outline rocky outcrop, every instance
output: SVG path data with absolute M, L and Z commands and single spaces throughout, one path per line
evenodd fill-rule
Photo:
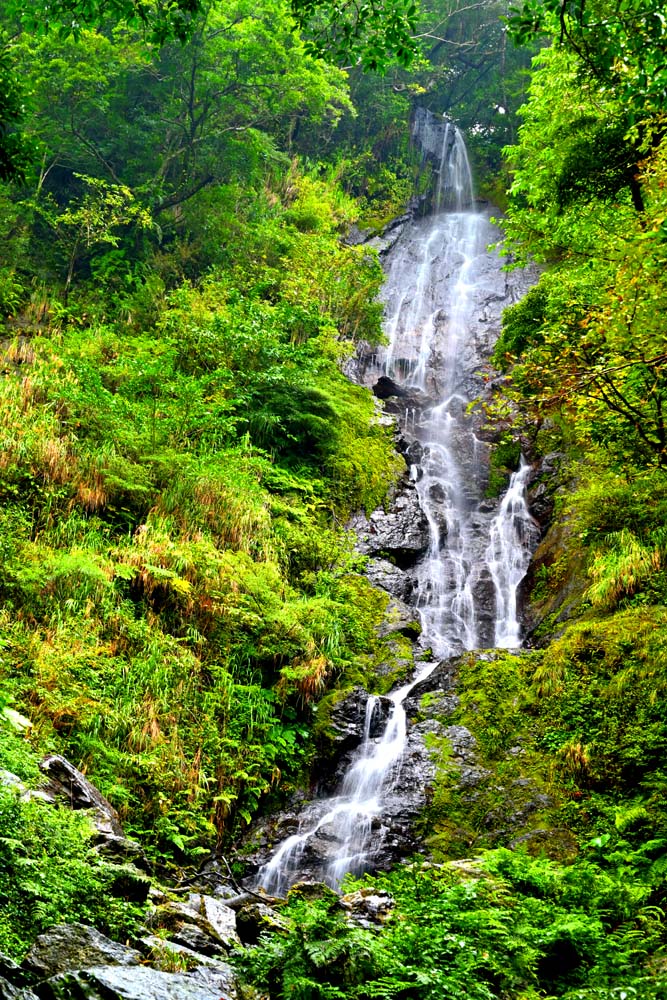
M 589 585 L 585 553 L 574 534 L 570 520 L 564 516 L 553 518 L 554 505 L 559 492 L 572 486 L 568 481 L 563 452 L 554 452 L 545 456 L 536 463 L 535 474 L 528 490 L 528 500 L 531 513 L 542 530 L 542 537 L 535 551 L 527 572 L 519 587 L 519 597 L 523 605 L 527 646 L 538 646 L 561 632 L 572 615 L 579 610 L 586 590 Z
M 157 907 L 146 923 L 153 929 L 162 929 L 170 931 L 175 939 L 187 928 L 194 926 L 207 941 L 209 946 L 214 945 L 216 950 L 227 951 L 240 942 L 236 929 L 236 913 L 222 902 L 210 896 L 199 893 L 191 893 L 186 902 L 175 902 L 171 901 Z M 186 947 L 196 940 L 201 942 L 199 935 L 192 936 L 190 931 L 186 930 L 183 939 Z
M 48 930 L 37 938 L 24 961 L 24 967 L 38 979 L 46 979 L 65 971 L 103 965 L 131 966 L 140 964 L 142 957 L 139 952 L 109 939 L 90 926 L 76 923 L 58 925 Z
M 117 811 L 90 781 L 73 765 L 63 757 L 57 754 L 52 754 L 43 759 L 39 768 L 48 778 L 47 784 L 40 790 L 53 797 L 53 801 L 62 800 L 71 808 L 77 810 L 89 810 L 95 827 L 101 835 L 122 838 L 124 834 Z
M 0 782 L 24 799 L 37 799 L 46 807 L 58 804 L 87 812 L 96 831 L 96 852 L 103 856 L 111 894 L 142 904 L 150 897 L 153 904 L 145 932 L 134 941 L 135 948 L 111 940 L 92 927 L 79 923 L 59 924 L 37 937 L 21 967 L 0 955 L 0 1000 L 147 1000 L 236 1000 L 237 993 L 234 972 L 226 960 L 230 950 L 240 944 L 235 911 L 206 891 L 207 877 L 202 877 L 202 891 L 191 890 L 185 900 L 171 900 L 133 862 L 146 863 L 139 845 L 125 837 L 117 812 L 93 784 L 64 757 L 53 754 L 43 760 L 41 767 L 49 782 L 34 791 L 9 772 L 0 772 Z M 211 865 L 209 884 L 224 892 L 226 879 L 217 866 Z
M 395 633 L 399 633 L 410 639 L 416 639 L 420 636 L 422 629 L 420 618 L 416 609 L 397 599 L 392 599 L 387 607 L 384 620 L 378 629 L 379 638 L 385 638 Z
M 190 973 L 169 973 L 145 967 L 131 968 L 102 966 L 62 974 L 41 985 L 39 989 L 39 1000 L 234 1000 L 237 996 L 232 972 L 224 973 L 198 969 Z
M 341 697 L 334 701 L 328 713 L 326 725 L 327 729 L 326 737 L 329 744 L 328 754 L 342 759 L 358 747 L 363 738 L 369 694 L 362 687 L 357 686 Z M 371 737 L 375 738 L 382 732 L 387 717 L 388 705 L 384 699 L 379 699 L 375 706 L 371 723 Z M 322 707 L 326 712 L 327 707 L 325 703 Z
M 0 954 L 0 1000 L 38 1000 L 30 988 L 33 981 L 33 977 L 4 954 Z
M 413 483 L 405 479 L 394 493 L 386 510 L 378 509 L 369 516 L 363 513 L 356 514 L 349 523 L 349 528 L 355 532 L 358 539 L 357 548 L 360 553 L 371 556 L 392 557 L 398 566 L 404 568 L 414 563 L 418 556 L 428 549 L 429 541 L 429 526 Z
M 96 847 L 98 852 L 111 860 L 120 860 L 144 869 L 148 867 L 142 848 L 138 843 L 125 836 L 118 813 L 111 804 L 101 793 L 70 761 L 58 754 L 51 754 L 44 758 L 39 765 L 42 772 L 48 779 L 44 785 L 28 794 L 51 804 L 65 804 L 73 809 L 86 811 L 96 831 Z M 133 898 L 142 899 L 142 890 L 139 882 L 134 886 Z M 126 869 L 127 876 L 131 869 Z M 144 900 L 148 889 L 143 894 Z
M 365 928 L 382 925 L 395 907 L 394 899 L 386 891 L 364 888 L 354 892 L 345 894 L 340 898 L 340 905 L 347 911 L 350 921 Z
M 407 573 L 394 564 L 385 559 L 369 559 L 365 568 L 365 574 L 373 585 L 385 591 L 393 597 L 409 604 L 414 593 L 415 585 L 414 579 Z
M 192 1000 L 236 1000 L 237 992 L 234 971 L 225 959 L 229 949 L 240 944 L 234 911 L 212 897 L 192 892 L 186 902 L 169 902 L 158 906 L 149 920 L 150 927 L 160 930 L 161 936 L 147 933 L 136 942 L 141 950 L 112 941 L 91 927 L 78 923 L 58 925 L 38 937 L 20 968 L 8 960 L 0 961 L 0 1000 L 34 1000 L 35 995 L 42 1000 Z
M 237 917 L 237 930 L 244 945 L 253 945 L 257 943 L 262 933 L 281 931 L 285 930 L 288 925 L 286 920 L 270 906 L 264 903 L 258 901 L 247 904 L 239 910 Z

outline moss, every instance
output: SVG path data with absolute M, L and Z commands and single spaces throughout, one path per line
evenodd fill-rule
M 445 725 L 465 726 L 475 738 L 474 765 L 456 760 L 439 741 L 430 740 L 437 771 L 422 827 L 427 843 L 438 858 L 462 856 L 474 849 L 512 843 L 565 862 L 598 838 L 625 851 L 640 850 L 649 829 L 653 838 L 667 836 L 667 811 L 664 800 L 664 758 L 667 747 L 667 728 L 660 698 L 667 688 L 667 608 L 627 608 L 612 615 L 589 617 L 571 625 L 545 650 L 519 656 L 498 653 L 492 659 L 469 655 L 460 659 L 457 692 L 459 705 L 451 715 L 440 712 L 438 695 L 428 694 L 421 698 L 420 713 Z
M 384 695 L 408 680 L 414 672 L 415 667 L 414 652 L 411 641 L 406 637 L 398 633 L 392 633 L 381 644 L 373 661 L 369 666 L 368 689 L 373 694 Z
M 423 822 L 423 828 L 428 845 L 438 859 L 467 856 L 472 849 L 489 848 L 524 837 L 529 844 L 532 831 L 552 827 L 553 791 L 550 786 L 548 762 L 535 749 L 531 742 L 534 721 L 527 713 L 526 691 L 537 655 L 486 655 L 482 658 L 469 655 L 460 658 L 457 688 L 458 707 L 443 716 L 438 711 L 441 698 L 437 693 L 425 694 L 419 707 L 429 718 L 434 716 L 444 725 L 464 726 L 475 739 L 474 762 L 454 759 L 449 741 L 430 738 L 431 750 L 436 766 L 436 776 Z
M 485 495 L 490 498 L 499 497 L 506 489 L 512 472 L 518 468 L 521 452 L 521 446 L 519 442 L 513 439 L 507 433 L 502 436 L 500 441 L 492 447 L 489 464 L 489 479 Z

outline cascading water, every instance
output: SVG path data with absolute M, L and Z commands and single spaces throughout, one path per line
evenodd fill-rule
M 403 701 L 416 682 L 414 681 L 393 692 L 389 697 L 391 704 L 387 722 L 381 737 L 372 738 L 373 716 L 379 700 L 370 696 L 366 705 L 363 741 L 354 761 L 344 777 L 337 796 L 313 801 L 302 813 L 299 832 L 288 838 L 259 873 L 258 883 L 266 892 L 279 894 L 287 889 L 299 875 L 299 864 L 305 850 L 318 835 L 326 842 L 335 842 L 335 851 L 323 859 L 320 872 L 321 880 L 337 888 L 346 873 L 363 873 L 382 839 L 383 829 L 381 820 L 383 801 L 395 776 L 405 746 L 406 718 Z
M 389 695 L 388 720 L 381 736 L 373 736 L 377 698 L 367 703 L 363 740 L 335 796 L 313 800 L 301 813 L 298 831 L 287 838 L 259 872 L 256 883 L 270 893 L 281 894 L 300 877 L 305 853 L 315 855 L 318 877 L 336 888 L 345 874 L 369 869 L 386 833 L 382 812 L 395 784 L 406 742 L 405 698 L 437 666 L 433 658 L 445 658 L 480 647 L 520 645 L 520 628 L 517 615 L 517 588 L 527 568 L 537 531 L 524 499 L 529 466 L 523 461 L 498 509 L 486 499 L 489 447 L 476 436 L 467 408 L 483 387 L 478 372 L 492 348 L 484 329 L 491 303 L 505 298 L 497 289 L 502 263 L 485 249 L 497 236 L 485 212 L 476 210 L 465 144 L 457 128 L 423 114 L 421 145 L 437 165 L 432 215 L 409 223 L 389 256 L 384 296 L 388 345 L 384 357 L 375 357 L 371 377 L 383 374 L 414 397 L 405 407 L 405 431 L 417 444 L 421 456 L 410 472 L 429 526 L 429 549 L 415 567 L 416 601 L 422 623 L 422 645 L 433 653 L 413 680 Z
M 501 503 L 499 511 L 491 524 L 489 544 L 486 551 L 486 560 L 493 579 L 496 596 L 496 614 L 493 646 L 500 648 L 516 648 L 520 643 L 520 625 L 517 615 L 517 590 L 527 571 L 531 555 L 539 536 L 539 532 L 527 508 L 525 489 L 531 466 L 522 459 L 519 470 L 512 475 L 508 489 Z

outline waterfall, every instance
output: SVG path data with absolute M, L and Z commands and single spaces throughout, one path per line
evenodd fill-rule
M 486 560 L 493 579 L 496 597 L 496 615 L 494 631 L 494 646 L 500 648 L 512 648 L 520 646 L 520 624 L 517 617 L 517 589 L 526 573 L 533 550 L 538 540 L 539 533 L 534 521 L 528 510 L 525 494 L 526 480 L 530 472 L 530 467 L 522 457 L 519 470 L 512 475 L 508 489 L 501 503 L 499 511 L 491 524 L 489 544 L 486 551 Z
M 404 703 L 413 688 L 435 668 L 436 661 L 478 648 L 520 646 L 516 590 L 527 568 L 537 531 L 526 504 L 525 489 L 530 467 L 523 460 L 497 510 L 487 497 L 489 447 L 476 436 L 468 406 L 483 388 L 479 372 L 492 348 L 485 324 L 491 304 L 507 294 L 499 260 L 485 249 L 496 237 L 487 212 L 476 209 L 469 163 L 462 136 L 453 125 L 422 112 L 412 131 L 436 165 L 432 215 L 410 222 L 389 255 L 383 297 L 389 346 L 372 361 L 375 374 L 388 376 L 408 392 L 402 427 L 405 436 L 419 443 L 421 459 L 410 466 L 410 475 L 429 525 L 429 549 L 413 569 L 417 604 L 422 623 L 422 645 L 433 653 L 410 683 L 391 693 L 388 718 L 382 736 L 372 736 L 377 698 L 367 702 L 363 739 L 335 795 L 314 800 L 301 812 L 298 831 L 287 838 L 258 873 L 257 884 L 270 893 L 282 894 L 298 878 L 305 853 L 315 857 L 318 876 L 336 889 L 347 872 L 360 873 L 371 868 L 388 830 L 383 822 L 383 805 L 392 791 L 406 745 L 407 724 Z

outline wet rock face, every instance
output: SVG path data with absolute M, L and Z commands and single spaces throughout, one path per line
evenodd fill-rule
M 129 966 L 138 965 L 142 959 L 141 954 L 134 949 L 119 944 L 107 938 L 92 927 L 77 923 L 56 925 L 37 938 L 29 952 L 24 963 L 26 969 L 40 979 L 45 979 L 71 969 L 83 969 L 93 966 L 108 965 Z
M 385 559 L 369 559 L 365 569 L 366 576 L 373 585 L 384 590 L 393 597 L 410 605 L 415 586 L 414 578 L 394 564 Z
M 405 479 L 391 499 L 387 510 L 379 509 L 373 512 L 369 517 L 363 513 L 356 514 L 349 523 L 349 527 L 356 532 L 358 539 L 357 550 L 364 555 L 377 556 L 391 556 L 399 567 L 405 568 L 414 563 L 418 556 L 427 550 L 429 545 L 429 526 L 413 483 Z
M 534 476 L 528 492 L 528 500 L 530 512 L 544 532 L 551 521 L 554 505 L 555 493 L 560 484 L 560 470 L 565 457 L 563 453 L 555 452 L 543 457 L 536 467 Z
M 496 610 L 496 593 L 491 573 L 486 565 L 481 565 L 479 574 L 473 584 L 472 591 L 477 613 L 479 644 L 481 648 L 489 648 L 494 646 Z
M 168 973 L 145 967 L 131 969 L 103 966 L 63 974 L 51 979 L 40 987 L 40 1000 L 234 1000 L 236 993 L 231 974 L 201 970 L 186 974 Z
M 124 834 L 117 812 L 95 786 L 65 758 L 56 754 L 46 756 L 40 764 L 40 769 L 49 779 L 43 790 L 64 801 L 73 809 L 91 810 L 93 814 L 93 822 L 101 835 L 122 838 Z
M 329 739 L 333 743 L 337 757 L 344 757 L 359 746 L 363 738 L 367 703 L 370 695 L 361 687 L 355 687 L 348 695 L 336 702 L 331 712 L 329 723 Z M 378 718 L 378 725 L 382 725 L 382 720 Z

